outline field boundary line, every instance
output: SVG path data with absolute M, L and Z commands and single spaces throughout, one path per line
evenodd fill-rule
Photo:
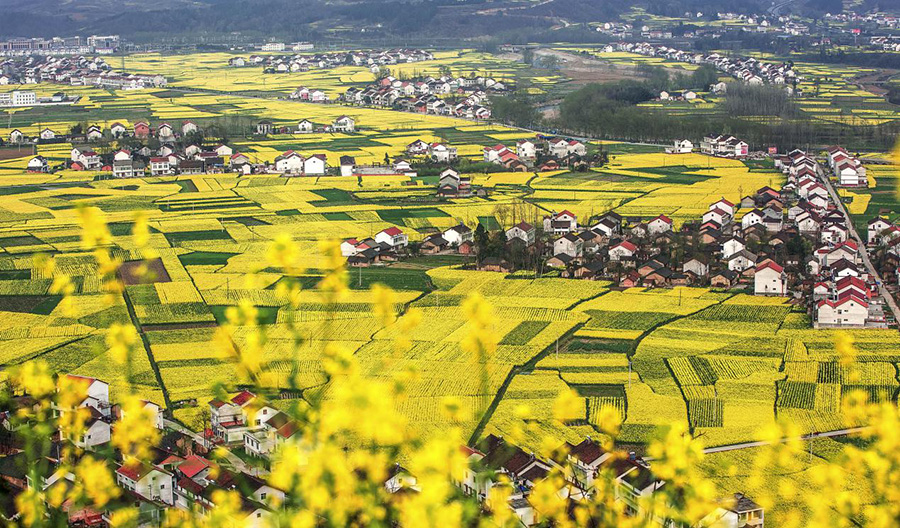
M 135 311 L 127 289 L 123 289 L 123 297 L 131 320 L 139 335 L 143 347 L 148 357 L 148 360 L 155 375 L 161 391 L 163 395 L 166 408 L 164 412 L 172 417 L 174 411 L 170 397 L 163 381 L 159 367 L 154 358 L 149 341 L 140 323 Z

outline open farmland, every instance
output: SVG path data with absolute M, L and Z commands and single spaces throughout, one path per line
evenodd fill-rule
M 450 423 L 441 409 L 449 397 L 457 400 L 465 416 L 465 432 L 475 439 L 492 433 L 518 439 L 521 447 L 537 450 L 545 439 L 574 441 L 599 432 L 598 416 L 610 406 L 624 419 L 621 442 L 644 445 L 659 427 L 682 420 L 709 446 L 754 439 L 760 428 L 784 415 L 806 432 L 838 427 L 840 395 L 859 387 L 879 401 L 895 398 L 900 347 L 893 333 L 860 330 L 852 333 L 863 362 L 862 379 L 851 382 L 834 354 L 835 332 L 812 330 L 804 309 L 786 301 L 698 288 L 612 290 L 610 283 L 462 270 L 467 258 L 422 257 L 389 266 L 350 270 L 348 295 L 331 305 L 318 288 L 326 263 L 319 241 L 371 236 L 388 227 L 401 227 L 414 243 L 457 224 L 505 229 L 520 221 L 537 222 L 550 211 L 572 210 L 583 224 L 607 211 L 647 219 L 664 213 L 677 227 L 700 218 L 721 197 L 735 202 L 765 186 L 780 188 L 786 178 L 767 164 L 689 154 L 664 154 L 651 145 L 590 141 L 591 152 L 606 150 L 610 163 L 587 171 L 469 173 L 473 186 L 486 190 L 483 196 L 438 199 L 435 176 L 281 177 L 273 174 L 169 176 L 114 180 L 99 172 L 61 170 L 51 174 L 25 173 L 30 150 L 7 150 L 0 162 L 0 309 L 0 366 L 7 368 L 41 357 L 55 370 L 108 379 L 115 394 L 133 383 L 144 398 L 178 408 L 175 415 L 196 427 L 199 410 L 212 395 L 210 383 L 239 389 L 237 365 L 209 344 L 230 308 L 246 302 L 255 307 L 267 337 L 258 357 L 264 382 L 288 400 L 312 396 L 333 397 L 322 363 L 322 350 L 335 345 L 354 354 L 367 377 L 386 380 L 412 372 L 398 410 L 426 435 L 439 435 Z M 255 162 L 271 161 L 286 150 L 325 155 L 332 167 L 345 155 L 364 165 L 399 155 L 415 139 L 449 142 L 468 160 L 480 160 L 483 146 L 533 136 L 532 132 L 452 118 L 276 99 L 301 85 L 324 89 L 333 97 L 347 87 L 370 83 L 369 70 L 350 66 L 327 71 L 263 76 L 251 68 L 227 68 L 228 53 L 187 56 L 142 55 L 128 58 L 130 69 L 163 72 L 174 80 L 170 89 L 115 93 L 88 87 L 66 88 L 81 100 L 69 108 L 13 110 L 0 132 L 5 138 L 14 127 L 32 136 L 46 127 L 61 133 L 80 122 L 102 125 L 189 120 L 221 131 L 228 144 Z M 127 281 L 122 296 L 105 296 L 92 255 L 82 250 L 77 210 L 82 206 L 97 207 L 110 223 L 113 254 L 134 269 L 142 256 L 131 230 L 138 212 L 149 220 L 152 280 Z M 471 292 L 481 293 L 493 307 L 496 350 L 489 358 L 475 358 L 463 345 L 473 330 L 461 306 Z M 851 212 L 862 222 L 882 210 L 896 211 L 896 174 L 889 169 L 871 171 L 872 189 L 848 191 Z M 129 372 L 122 372 L 109 358 L 103 341 L 110 322 L 132 321 L 143 333 Z M 439 67 L 516 76 L 514 67 L 467 51 L 404 67 L 432 73 Z M 357 119 L 358 132 L 254 135 L 249 131 L 261 119 L 292 128 L 303 118 L 325 126 L 344 113 Z M 291 277 L 265 264 L 266 249 L 279 234 L 289 234 L 298 244 L 303 270 Z M 383 329 L 373 311 L 378 302 L 370 287 L 378 282 L 393 287 L 400 324 Z M 554 401 L 571 388 L 583 403 L 583 414 L 563 421 L 553 416 Z M 35 151 L 57 166 L 69 158 L 70 143 L 37 144 Z M 51 288 L 55 273 L 73 277 L 75 302 L 65 306 Z M 294 307 L 278 295 L 279 284 L 298 278 L 306 290 Z M 53 254 L 57 270 L 49 273 L 33 261 L 36 254 Z M 684 104 L 680 111 L 715 110 L 713 100 Z M 238 329 L 233 337 L 239 346 L 255 338 L 251 329 Z M 616 55 L 610 59 L 635 63 L 636 57 Z M 404 324 L 421 315 L 421 322 L 410 329 Z M 38 85 L 37 92 L 52 94 L 53 87 Z
M 171 79 L 170 86 L 226 92 L 237 92 L 249 94 L 286 96 L 300 85 L 322 90 L 334 100 L 348 88 L 364 86 L 375 80 L 376 76 L 365 66 L 344 65 L 337 68 L 263 75 L 263 66 L 258 65 L 235 68 L 227 66 L 230 58 L 247 55 L 220 52 L 183 55 L 141 54 L 129 56 L 126 63 L 127 70 L 143 73 L 162 74 Z M 389 65 L 388 70 L 396 77 L 408 76 L 412 77 L 428 75 L 439 76 L 442 68 L 458 76 L 486 75 L 512 82 L 525 77 L 539 90 L 551 89 L 561 79 L 557 76 L 539 76 L 533 71 L 527 70 L 523 64 L 504 60 L 490 54 L 466 50 L 434 52 L 434 60 Z
M 438 200 L 434 194 L 436 178 L 400 176 L 285 178 L 274 175 L 203 175 L 111 180 L 90 172 L 25 173 L 29 152 L 0 161 L 0 269 L 7 310 L 26 312 L 38 334 L 9 333 L 5 367 L 43 356 L 57 369 L 111 379 L 115 391 L 129 376 L 140 380 L 146 397 L 161 403 L 191 405 L 209 399 L 211 381 L 236 389 L 236 366 L 208 344 L 228 308 L 246 300 L 256 307 L 267 336 L 259 360 L 267 382 L 294 397 L 305 391 L 329 397 L 320 352 L 333 343 L 357 355 L 362 369 L 374 378 L 415 371 L 400 411 L 427 434 L 447 426 L 441 408 L 446 396 L 457 398 L 467 415 L 470 435 L 523 433 L 523 445 L 535 445 L 543 436 L 574 441 L 593 431 L 601 409 L 612 406 L 625 418 L 623 441 L 644 443 L 656 426 L 685 419 L 712 444 L 752 438 L 757 420 L 772 420 L 776 412 L 793 413 L 811 429 L 834 418 L 833 407 L 805 408 L 804 396 L 791 397 L 804 382 L 781 367 L 789 342 L 827 349 L 832 336 L 798 330 L 808 325 L 791 307 L 700 289 L 610 291 L 605 283 L 476 272 L 411 263 L 350 272 L 350 295 L 331 307 L 316 289 L 324 264 L 318 240 L 368 236 L 395 225 L 415 241 L 459 223 L 506 228 L 521 220 L 537 221 L 547 212 L 568 209 L 585 221 L 610 210 L 646 218 L 666 213 L 678 225 L 700 218 L 709 203 L 724 197 L 733 201 L 764 186 L 780 187 L 784 175 L 734 160 L 656 152 L 653 147 L 605 142 L 590 145 L 610 152 L 610 164 L 587 172 L 502 173 L 470 174 L 473 185 L 487 189 L 487 196 Z M 414 139 L 449 141 L 465 157 L 478 160 L 483 146 L 527 136 L 528 132 L 449 118 L 229 95 L 156 90 L 111 93 L 90 88 L 73 88 L 82 98 L 78 105 L 50 116 L 34 110 L 13 113 L 10 125 L 32 133 L 45 127 L 65 129 L 89 116 L 101 123 L 192 119 L 202 124 L 225 123 L 248 128 L 259 118 L 291 126 L 304 117 L 324 125 L 345 112 L 359 120 L 357 134 L 285 134 L 260 138 L 238 133 L 228 143 L 252 159 L 269 161 L 285 150 L 325 154 L 332 165 L 347 154 L 364 163 L 398 155 Z M 77 213 L 79 205 L 99 208 L 110 223 L 115 251 L 127 264 L 140 258 L 131 230 L 136 212 L 148 217 L 155 280 L 127 285 L 123 299 L 104 305 L 92 258 L 81 250 Z M 306 293 L 298 306 L 290 309 L 275 291 L 285 275 L 264 265 L 266 247 L 283 232 L 299 243 Z M 460 346 L 471 329 L 459 305 L 474 290 L 494 305 L 497 351 L 491 358 L 476 360 Z M 418 309 L 424 321 L 408 335 L 409 348 L 396 352 L 397 328 L 380 329 L 372 314 L 371 284 L 382 282 L 396 289 L 397 310 Z M 118 373 L 103 351 L 103 330 L 110 321 L 131 317 L 146 337 L 131 374 Z M 55 254 L 59 270 L 75 277 L 77 318 L 66 314 L 49 292 L 50 282 L 32 262 L 35 253 Z M 553 400 L 569 387 L 584 399 L 584 416 L 564 423 L 552 418 Z M 37 151 L 55 164 L 67 159 L 71 144 L 40 144 Z M 879 354 L 897 354 L 878 332 L 862 333 L 859 340 L 880 343 Z M 872 387 L 880 395 L 895 383 L 880 378 Z M 332 311 L 339 315 L 329 327 L 319 324 Z M 238 330 L 233 338 L 239 344 L 253 333 Z M 297 330 L 305 341 L 299 351 L 293 348 Z M 757 317 L 764 311 L 766 319 L 750 324 L 741 317 Z M 712 340 L 702 333 L 706 325 L 717 330 Z M 484 372 L 486 376 L 458 376 L 459 372 Z M 177 412 L 186 419 L 193 411 L 187 407 Z
M 805 316 L 772 301 L 694 289 L 609 291 L 606 283 L 465 271 L 442 267 L 426 272 L 412 263 L 350 272 L 350 295 L 330 307 L 316 290 L 323 263 L 317 241 L 375 234 L 390 225 L 403 228 L 414 241 L 462 222 L 472 226 L 486 218 L 501 226 L 565 207 L 584 217 L 614 209 L 625 215 L 669 214 L 679 223 L 698 218 L 705 204 L 723 196 L 735 199 L 752 189 L 780 182 L 781 174 L 751 171 L 741 162 L 705 158 L 697 155 L 633 154 L 621 150 L 603 170 L 585 173 L 506 174 L 473 175 L 474 183 L 490 190 L 489 196 L 437 201 L 426 177 L 286 178 L 269 175 L 238 177 L 231 175 L 163 177 L 127 180 L 95 179 L 91 173 L 24 174 L 24 157 L 3 161 L 0 279 L 6 312 L 30 319 L 29 331 L 6 330 L 6 368 L 40 356 L 57 369 L 110 379 L 115 387 L 124 387 L 125 376 L 139 380 L 145 397 L 163 403 L 205 401 L 211 381 L 235 388 L 236 366 L 207 344 L 228 307 L 247 301 L 257 308 L 268 337 L 259 362 L 273 387 L 293 387 L 328 394 L 320 358 L 323 347 L 332 342 L 358 355 L 362 369 L 376 377 L 411 369 L 416 373 L 400 410 L 427 433 L 445 426 L 440 408 L 445 396 L 458 398 L 469 417 L 469 431 L 475 435 L 523 430 L 532 443 L 542 436 L 573 440 L 593 430 L 592 420 L 604 406 L 614 406 L 625 418 L 624 441 L 645 442 L 654 427 L 675 420 L 689 420 L 712 444 L 753 437 L 756 418 L 773 419 L 775 412 L 793 413 L 811 429 L 832 421 L 834 408 L 792 396 L 797 390 L 840 389 L 840 382 L 816 385 L 781 367 L 791 343 L 803 343 L 810 356 L 832 348 L 830 334 L 806 330 Z M 114 253 L 127 263 L 140 258 L 131 230 L 136 212 L 147 215 L 150 229 L 149 244 L 155 253 L 153 281 L 125 285 L 125 297 L 107 305 L 92 257 L 81 249 L 77 206 L 95 206 L 105 214 L 113 236 Z M 264 266 L 266 247 L 280 233 L 289 233 L 299 244 L 304 270 L 299 279 L 308 288 L 296 310 L 288 307 L 275 291 L 284 274 Z M 497 352 L 480 364 L 459 346 L 470 330 L 459 305 L 473 290 L 482 293 L 494 307 Z M 397 356 L 394 347 L 395 329 L 379 329 L 372 315 L 373 298 L 368 287 L 379 281 L 395 287 L 397 309 L 418 308 L 424 320 L 408 337 L 412 345 Z M 102 337 L 109 322 L 130 317 L 142 328 L 147 343 L 137 352 L 132 374 L 120 373 L 106 356 Z M 34 254 L 54 254 L 58 271 L 72 276 L 76 287 L 73 315 L 48 292 L 51 280 L 34 263 Z M 584 397 L 586 415 L 572 423 L 556 422 L 549 414 L 555 397 L 568 386 Z M 859 332 L 860 349 L 872 343 L 872 363 L 891 366 L 900 352 L 885 334 Z M 880 373 L 870 387 L 880 395 L 897 384 Z M 288 321 L 300 331 L 305 344 L 296 352 Z M 63 158 L 69 146 L 52 145 L 43 152 Z M 517 408 L 524 403 L 537 420 L 524 421 Z M 329 328 L 319 324 L 331 310 L 339 315 Z M 453 373 L 486 371 L 484 380 Z M 826 354 L 798 361 L 833 362 Z M 239 330 L 234 337 L 238 343 L 248 335 Z M 707 325 L 716 336 L 704 335 Z

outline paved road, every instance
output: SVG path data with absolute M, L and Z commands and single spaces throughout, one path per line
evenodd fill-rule
M 850 235 L 859 246 L 862 260 L 869 274 L 876 279 L 878 286 L 879 293 L 894 316 L 895 321 L 900 321 L 900 310 L 892 295 L 885 288 L 884 283 L 871 261 L 865 243 L 859 235 L 853 222 L 848 212 L 827 175 L 823 175 L 821 179 L 823 180 L 833 202 L 837 204 L 845 219 L 846 224 L 850 230 Z
M 871 428 L 867 426 L 865 427 L 856 427 L 824 432 L 816 432 L 792 438 L 785 437 L 774 441 L 756 441 L 706 448 L 703 450 L 704 454 L 708 454 L 725 452 L 762 447 L 775 444 L 779 444 L 794 440 L 805 441 L 809 441 L 821 438 L 828 438 L 841 436 L 845 436 L 862 432 Z M 643 457 L 648 461 L 653 461 L 653 457 Z
M 234 470 L 257 476 L 266 474 L 265 470 L 248 465 L 241 459 L 235 455 L 228 449 L 224 449 L 226 461 L 231 465 Z M 164 427 L 184 434 L 190 437 L 196 442 L 202 445 L 207 445 L 205 439 L 199 434 L 186 428 L 178 423 L 168 419 L 163 419 Z
M 794 440 L 807 441 L 819 438 L 827 438 L 840 436 L 844 436 L 861 432 L 870 428 L 868 427 L 858 427 L 832 431 L 812 433 L 795 438 L 783 438 L 777 441 L 758 441 L 722 446 L 713 447 L 704 449 L 704 453 L 708 454 L 760 447 L 777 443 L 784 443 L 790 440 Z

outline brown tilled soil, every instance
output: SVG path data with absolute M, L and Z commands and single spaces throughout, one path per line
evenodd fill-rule
M 32 151 L 30 147 L 24 147 L 20 148 L 0 148 L 0 160 L 5 160 L 26 157 L 30 156 Z

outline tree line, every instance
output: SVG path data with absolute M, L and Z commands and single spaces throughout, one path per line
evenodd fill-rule
M 590 84 L 567 95 L 560 105 L 560 117 L 554 125 L 560 130 L 570 134 L 629 141 L 663 143 L 686 138 L 694 140 L 709 134 L 731 134 L 740 137 L 756 148 L 773 145 L 782 149 L 839 144 L 854 150 L 883 150 L 893 148 L 900 126 L 891 122 L 875 126 L 856 126 L 819 120 L 799 110 L 794 101 L 780 88 L 770 86 L 752 87 L 731 83 L 721 110 L 708 113 L 699 112 L 686 115 L 675 115 L 653 108 L 635 106 L 651 93 L 646 84 L 633 81 L 621 81 L 616 83 Z M 748 120 L 740 116 L 762 116 L 762 119 Z

